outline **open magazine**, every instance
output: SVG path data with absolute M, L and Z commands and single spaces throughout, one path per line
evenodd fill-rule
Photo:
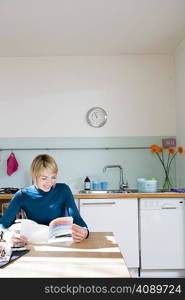
M 73 218 L 71 217 L 60 217 L 53 220 L 49 223 L 49 226 L 39 224 L 31 220 L 27 219 L 21 219 L 20 222 L 20 235 L 24 235 L 28 239 L 30 243 L 54 243 L 59 242 L 64 243 L 68 243 L 73 241 L 72 236 L 72 230 Z

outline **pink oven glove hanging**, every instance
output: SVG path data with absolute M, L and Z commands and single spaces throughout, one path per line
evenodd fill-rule
M 18 168 L 18 163 L 14 154 L 15 153 L 11 153 L 8 159 L 7 160 L 7 175 L 9 175 L 9 176 L 13 174 Z

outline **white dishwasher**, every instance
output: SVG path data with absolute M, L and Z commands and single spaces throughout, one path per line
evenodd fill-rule
M 150 269 L 151 270 L 161 269 L 165 270 L 174 269 L 185 269 L 185 199 L 179 198 L 144 198 L 139 200 L 139 219 L 140 241 L 140 267 L 144 270 Z

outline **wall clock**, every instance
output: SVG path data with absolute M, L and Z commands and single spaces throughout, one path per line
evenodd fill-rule
M 86 118 L 89 125 L 93 127 L 101 127 L 106 123 L 107 119 L 107 114 L 105 110 L 103 108 L 99 107 L 94 107 L 90 109 L 87 113 Z

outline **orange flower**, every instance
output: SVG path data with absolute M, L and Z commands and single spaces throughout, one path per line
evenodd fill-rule
M 158 146 L 158 152 L 162 153 L 164 149 L 161 145 L 159 148 Z
M 178 148 L 178 152 L 181 154 L 183 154 L 184 150 L 182 146 L 179 146 Z
M 159 146 L 155 144 L 153 144 L 152 146 L 151 144 L 150 150 L 152 153 L 157 152 L 159 152 Z
M 175 152 L 174 148 L 170 147 L 168 150 L 169 154 L 174 154 Z

